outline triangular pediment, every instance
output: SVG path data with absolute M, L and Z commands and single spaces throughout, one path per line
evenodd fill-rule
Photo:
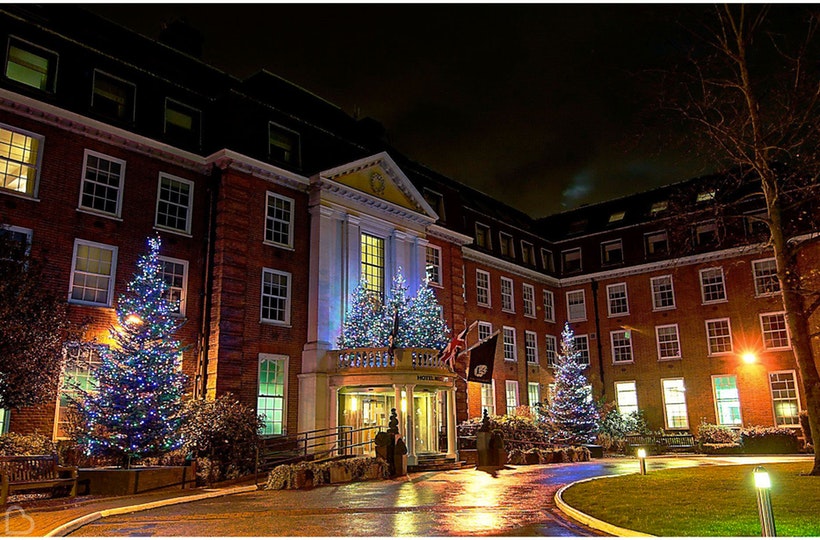
M 435 221 L 438 216 L 405 174 L 401 170 L 387 153 L 384 152 L 319 173 L 320 178 L 331 181 L 336 184 L 355 190 L 362 196 L 385 202 L 391 205 L 423 215 Z

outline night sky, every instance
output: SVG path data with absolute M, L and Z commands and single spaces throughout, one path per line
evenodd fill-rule
M 182 17 L 204 34 L 203 61 L 241 78 L 264 68 L 328 100 L 352 115 L 375 117 L 386 127 L 391 144 L 413 159 L 537 217 L 667 184 L 712 171 L 682 147 L 668 125 L 657 120 L 652 70 L 669 68 L 682 59 L 688 48 L 687 29 L 706 6 L 690 5 L 422 5 L 135 4 L 87 6 L 93 11 L 149 37 L 157 38 L 162 23 Z

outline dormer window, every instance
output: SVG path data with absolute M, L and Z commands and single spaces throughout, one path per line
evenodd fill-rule
M 668 201 L 664 200 L 665 201 L 658 201 L 653 203 L 650 210 L 650 215 L 654 216 L 668 209 Z
M 58 55 L 52 52 L 14 37 L 10 37 L 7 52 L 7 59 L 5 69 L 5 76 L 9 79 L 46 92 L 53 92 L 55 88 Z
M 423 188 L 422 195 L 425 200 L 437 214 L 440 221 L 445 221 L 445 212 L 443 199 L 443 195 L 427 188 Z
M 713 189 L 700 192 L 697 197 L 697 202 L 705 202 L 714 200 L 716 193 L 717 192 Z
M 620 222 L 624 219 L 625 215 L 625 211 L 619 211 L 611 214 L 609 218 L 608 223 L 611 224 Z
M 521 240 L 521 246 L 522 262 L 527 265 L 535 266 L 536 262 L 535 263 L 534 247 L 531 243 Z
M 134 116 L 136 85 L 95 69 L 94 74 L 91 107 L 93 111 L 110 118 L 127 122 L 133 122 Z
M 269 160 L 283 164 L 300 166 L 300 138 L 298 133 L 269 121 L 269 139 L 268 150 Z
M 475 242 L 477 246 L 488 250 L 492 249 L 490 230 L 491 229 L 487 226 L 476 222 L 475 227 Z
M 588 223 L 588 219 L 584 219 L 580 220 L 577 220 L 569 224 L 568 233 L 569 235 L 573 235 L 583 233 L 586 228 Z
M 165 103 L 164 128 L 164 133 L 171 141 L 183 143 L 198 147 L 200 146 L 201 128 L 201 119 L 202 113 L 198 110 L 183 104 L 170 98 L 166 98 Z
M 717 240 L 717 225 L 715 221 L 708 221 L 695 225 L 693 229 L 695 244 L 697 246 L 707 246 L 716 244 Z
M 512 236 L 506 233 L 500 232 L 500 245 L 501 255 L 507 257 L 514 258 L 515 256 L 513 241 Z

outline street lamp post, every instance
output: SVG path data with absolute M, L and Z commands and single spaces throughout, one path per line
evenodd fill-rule
M 639 448 L 637 451 L 637 455 L 639 459 L 640 473 L 642 475 L 646 475 L 646 450 L 643 448 Z
M 761 466 L 757 466 L 753 471 L 755 485 L 757 493 L 757 499 L 759 515 L 761 526 L 762 536 L 774 537 L 776 534 L 775 524 L 770 495 L 771 481 L 768 473 L 765 468 Z

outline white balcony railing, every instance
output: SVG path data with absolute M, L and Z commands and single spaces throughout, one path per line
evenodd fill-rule
M 395 349 L 391 355 L 387 347 L 381 348 L 356 348 L 333 351 L 329 352 L 335 360 L 335 367 L 338 372 L 366 372 L 370 373 L 404 371 L 427 371 L 448 374 L 452 373 L 449 364 L 439 359 L 438 351 L 434 349 L 417 348 Z

